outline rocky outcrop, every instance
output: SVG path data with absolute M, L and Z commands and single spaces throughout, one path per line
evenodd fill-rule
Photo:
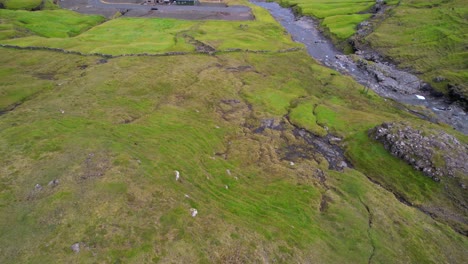
M 378 62 L 373 62 L 361 59 L 357 62 L 357 66 L 363 70 L 370 73 L 372 77 L 374 77 L 379 86 L 384 89 L 396 92 L 403 94 L 416 94 L 425 85 L 419 78 L 412 74 L 399 70 L 394 67 Z
M 404 160 L 416 169 L 423 172 L 427 176 L 438 182 L 445 177 L 460 178 L 460 187 L 466 189 L 464 182 L 468 176 L 468 145 L 461 142 L 453 136 L 441 131 L 425 131 L 417 130 L 404 123 L 384 123 L 381 125 L 377 126 L 369 131 L 369 136 L 382 143 L 391 154 Z

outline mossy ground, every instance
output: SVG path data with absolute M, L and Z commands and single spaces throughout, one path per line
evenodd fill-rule
M 0 257 L 2 263 L 48 262 L 205 263 L 209 262 L 350 263 L 376 262 L 461 263 L 467 258 L 467 240 L 442 222 L 437 222 L 417 209 L 404 205 L 389 192 L 367 179 L 373 177 L 418 204 L 451 207 L 445 197 L 443 188 L 383 151 L 383 147 L 364 136 L 368 129 L 386 120 L 405 120 L 417 125 L 449 129 L 414 118 L 371 92 L 363 94 L 363 88 L 351 79 L 317 64 L 302 51 L 258 54 L 244 52 L 158 57 L 123 57 L 105 60 L 101 57 L 83 56 L 45 51 L 31 51 L 0 48 L 0 108 L 12 110 L 0 116 Z M 266 13 L 248 26 L 263 37 L 254 40 L 240 33 L 227 40 L 213 34 L 225 28 L 232 33 L 238 28 L 239 22 L 204 23 L 156 19 L 120 19 L 102 24 L 72 38 L 76 47 L 80 36 L 115 22 L 124 31 L 138 22 L 177 24 L 195 38 L 216 47 L 240 46 L 252 50 L 264 49 L 266 43 L 271 43 L 270 50 L 298 46 L 286 35 L 278 34 L 279 27 Z M 291 132 L 293 128 L 284 117 L 289 114 L 292 123 L 320 134 L 327 128 L 329 132 L 344 138 L 343 147 L 356 167 L 342 172 L 328 170 L 327 160 Z M 267 129 L 259 134 L 254 132 L 266 117 L 285 122 L 282 130 Z M 286 154 L 291 146 L 309 150 L 305 155 L 289 160 Z M 125 42 L 128 36 L 109 31 L 112 43 Z M 118 53 L 141 52 L 133 46 L 122 45 Z M 70 245 L 81 241 L 81 253 L 71 252 Z M 90 49 L 94 44 L 89 40 L 83 40 L 81 45 Z M 190 216 L 190 208 L 197 208 L 199 214 L 194 218 Z M 161 32 L 161 43 L 172 33 Z M 181 173 L 181 182 L 175 180 L 175 169 Z M 54 179 L 60 180 L 56 187 L 47 184 Z M 163 50 L 176 50 L 174 44 Z M 156 38 L 158 34 L 143 28 Z M 466 143 L 466 136 L 456 135 Z

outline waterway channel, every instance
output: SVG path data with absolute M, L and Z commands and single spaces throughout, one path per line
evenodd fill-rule
M 426 91 L 420 87 L 406 90 L 389 89 L 389 83 L 396 83 L 396 86 L 405 86 L 405 81 L 410 87 L 413 82 L 424 83 L 412 74 L 398 70 L 396 66 L 392 65 L 387 62 L 379 62 L 381 69 L 387 69 L 392 72 L 396 72 L 398 76 L 403 76 L 400 81 L 398 78 L 383 80 L 381 76 L 385 75 L 376 74 L 363 67 L 337 49 L 331 41 L 320 32 L 317 22 L 308 17 L 296 17 L 291 9 L 282 7 L 278 4 L 274 2 L 267 2 L 260 0 L 249 0 L 256 5 L 265 8 L 286 30 L 292 37 L 294 41 L 302 43 L 306 46 L 307 51 L 309 55 L 324 65 L 340 72 L 344 74 L 352 76 L 356 81 L 366 86 L 385 98 L 392 99 L 403 104 L 424 106 L 429 111 L 435 114 L 439 120 L 450 125 L 465 134 L 468 134 L 468 115 L 459 105 L 453 104 L 445 98 L 433 96 L 430 91 Z M 422 113 L 411 111 L 421 117 L 428 116 Z

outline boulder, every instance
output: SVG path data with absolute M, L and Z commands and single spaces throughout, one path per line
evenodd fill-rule
M 425 131 L 418 130 L 405 123 L 384 123 L 369 130 L 369 136 L 382 143 L 387 150 L 394 156 L 401 158 L 416 169 L 423 172 L 426 176 L 430 177 L 437 182 L 446 177 L 464 177 L 468 176 L 468 145 L 461 142 L 455 137 L 444 132 L 426 129 Z

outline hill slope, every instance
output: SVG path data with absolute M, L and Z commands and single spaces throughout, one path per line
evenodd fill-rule
M 151 42 L 170 43 L 166 48 L 172 52 L 183 46 L 184 55 L 104 57 L 85 54 L 91 50 L 82 49 L 83 55 L 66 53 L 78 47 L 93 47 L 91 40 L 81 41 L 85 33 L 64 40 L 72 44 L 55 51 L 0 48 L 0 109 L 0 262 L 5 263 L 46 262 L 207 263 L 281 262 L 356 263 L 370 262 L 461 263 L 467 258 L 467 239 L 447 224 L 467 229 L 462 220 L 454 224 L 444 219 L 435 220 L 418 209 L 419 206 L 430 206 L 463 215 L 463 211 L 454 205 L 442 186 L 386 152 L 382 145 L 366 136 L 369 129 L 385 121 L 406 121 L 419 128 L 447 131 L 466 144 L 467 138 L 445 127 L 417 119 L 362 87 L 351 79 L 317 64 L 282 32 L 277 23 L 262 10 L 255 9 L 257 19 L 246 26 L 238 22 L 207 23 L 156 20 L 162 24 L 180 23 L 178 30 L 156 34 L 149 28 L 142 29 L 155 35 Z M 109 32 L 112 42 L 101 50 L 113 54 L 136 54 L 135 46 L 112 47 L 113 43 L 126 42 L 128 36 Z M 157 23 L 146 19 L 117 19 L 92 28 L 86 34 L 117 24 L 124 30 L 139 22 Z M 42 36 L 6 40 L 20 46 Z M 392 192 L 411 202 L 412 206 L 402 203 Z M 210 54 L 196 49 L 211 46 Z M 251 52 L 268 48 L 265 52 Z

